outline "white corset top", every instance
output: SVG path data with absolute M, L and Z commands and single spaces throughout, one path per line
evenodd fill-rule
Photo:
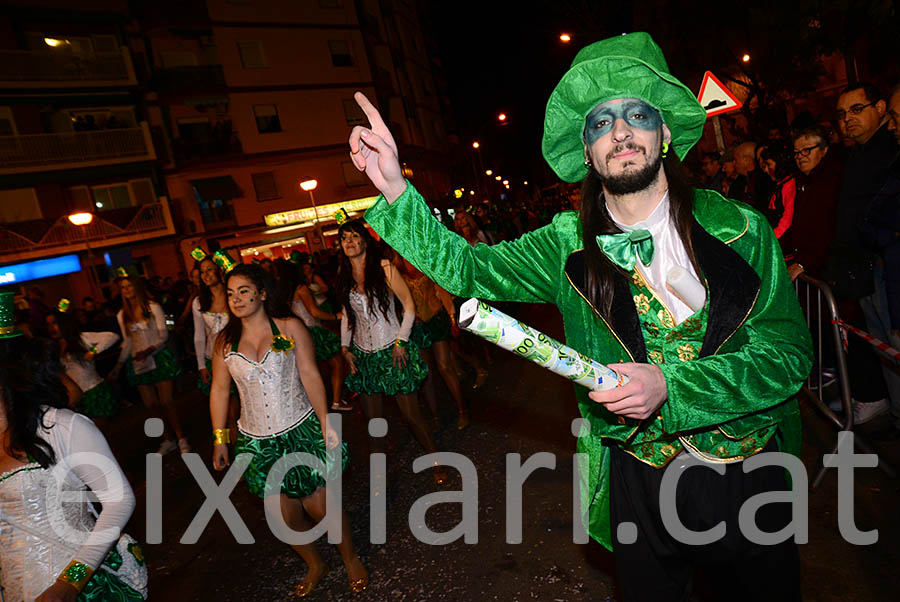
M 33 600 L 52 584 L 85 542 L 94 527 L 95 521 L 88 504 L 78 503 L 60 504 L 58 500 L 58 484 L 51 471 L 34 462 L 0 475 L 0 565 L 3 575 L 4 600 Z
M 237 425 L 242 434 L 258 439 L 269 438 L 285 433 L 308 417 L 313 411 L 306 392 L 301 383 L 293 350 L 282 352 L 269 349 L 260 363 L 254 362 L 239 352 L 230 350 L 226 353 L 225 362 L 237 387 L 241 402 L 241 412 Z
M 316 326 L 320 326 L 320 322 L 310 314 L 302 300 L 292 302 L 292 310 L 295 315 L 301 319 L 308 328 L 312 328 Z
M 216 338 L 218 334 L 229 322 L 229 312 L 222 313 L 212 312 L 201 312 L 202 317 L 206 333 L 205 344 L 205 358 L 212 358 Z
M 390 308 L 387 316 L 381 313 L 380 309 L 377 305 L 370 308 L 367 297 L 352 289 L 349 296 L 351 309 L 354 313 L 356 318 L 352 338 L 354 344 L 362 350 L 368 352 L 374 352 L 393 344 L 397 337 L 400 330 L 400 322 L 393 308 L 394 299 L 392 294 L 390 301 Z

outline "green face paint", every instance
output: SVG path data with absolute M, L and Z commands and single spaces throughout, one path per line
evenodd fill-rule
M 656 131 L 662 126 L 662 120 L 658 111 L 642 101 L 635 99 L 627 99 L 620 103 L 612 104 L 616 101 L 608 101 L 600 104 L 589 113 L 585 120 L 584 141 L 591 147 L 596 141 L 611 132 L 616 121 L 620 119 L 625 121 L 629 126 L 647 131 Z

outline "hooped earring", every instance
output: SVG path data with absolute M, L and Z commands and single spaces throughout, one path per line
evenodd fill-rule
M 669 149 L 669 145 L 668 142 L 663 142 L 662 145 L 662 152 L 661 154 L 662 158 L 666 158 Z

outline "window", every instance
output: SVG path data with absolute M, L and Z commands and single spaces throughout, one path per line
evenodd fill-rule
M 10 107 L 0 107 L 0 136 L 13 136 L 17 135 L 17 132 L 13 115 Z
M 0 223 L 9 223 L 41 219 L 43 217 L 38 199 L 34 188 L 20 188 L 18 189 L 12 189 L 0 190 Z
M 281 198 L 277 188 L 274 172 L 261 172 L 252 174 L 253 185 L 259 202 Z
M 368 123 L 365 114 L 354 99 L 344 99 L 342 101 L 346 122 L 348 126 L 365 125 Z
M 197 60 L 196 56 L 193 52 L 181 51 L 164 51 L 160 53 L 163 68 L 167 69 L 181 67 L 197 66 Z
M 282 131 L 276 105 L 254 105 L 253 108 L 257 126 L 259 133 L 270 133 Z
M 342 162 L 342 167 L 345 183 L 349 187 L 353 187 L 365 185 L 367 181 L 365 174 L 359 171 L 351 161 Z
M 267 67 L 261 43 L 260 41 L 240 41 L 237 43 L 243 69 L 262 68 Z
M 353 66 L 353 61 L 348 44 L 345 40 L 329 40 L 328 44 L 331 55 L 333 65 L 337 67 Z
M 156 202 L 157 200 L 152 182 L 148 177 L 124 182 L 119 182 L 90 187 L 84 186 L 73 187 L 69 189 L 69 195 L 73 206 L 87 211 L 89 207 L 96 212 L 132 207 Z

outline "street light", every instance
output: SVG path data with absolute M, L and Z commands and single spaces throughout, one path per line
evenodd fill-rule
M 493 175 L 493 171 L 489 169 L 485 171 L 485 173 L 488 177 L 489 176 Z
M 745 62 L 745 63 L 750 61 L 750 55 L 748 54 L 744 54 L 742 58 L 742 61 Z
M 507 115 L 504 113 L 500 113 L 497 118 L 501 122 L 505 122 L 507 118 Z
M 78 213 L 71 214 L 67 217 L 71 223 L 76 226 L 80 226 L 87 225 L 91 223 L 93 218 L 93 214 L 85 212 L 80 212 Z
M 476 149 L 477 149 L 481 146 L 480 145 L 478 141 L 474 141 L 472 144 L 472 147 Z
M 562 42 L 567 43 L 571 41 L 571 36 L 567 33 L 562 33 L 559 37 L 559 38 Z
M 502 177 L 498 175 L 499 176 L 495 176 L 495 180 L 497 181 L 501 181 L 502 179 Z
M 314 196 L 313 191 L 317 186 L 318 182 L 314 179 L 308 179 L 300 182 L 300 188 L 303 190 L 308 192 L 311 200 L 312 206 L 314 210 L 314 228 L 320 242 L 324 247 L 324 239 L 318 217 L 318 211 Z

